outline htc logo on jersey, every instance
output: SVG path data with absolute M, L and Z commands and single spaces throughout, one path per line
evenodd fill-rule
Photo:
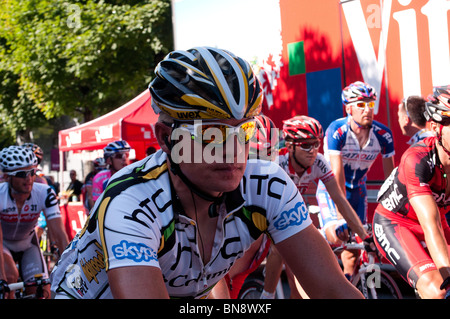
M 383 249 L 389 257 L 389 259 L 392 263 L 396 265 L 398 260 L 400 260 L 400 256 L 396 250 L 392 247 L 384 232 L 383 227 L 379 224 L 375 223 L 374 226 L 374 233 L 376 237 L 378 242 Z

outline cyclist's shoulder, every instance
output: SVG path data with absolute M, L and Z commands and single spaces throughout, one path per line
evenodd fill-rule
M 111 171 L 108 169 L 106 169 L 101 171 L 96 174 L 95 175 L 92 180 L 93 180 L 94 183 L 105 179 L 105 178 L 109 178 L 111 175 Z
M 168 174 L 168 167 L 165 154 L 161 152 L 153 156 L 144 158 L 143 160 L 136 162 L 125 167 L 113 175 L 109 180 L 108 185 L 105 190 L 105 197 L 110 197 L 112 199 L 122 194 L 125 196 L 133 195 L 133 197 L 138 193 L 146 193 L 146 196 L 157 196 L 152 194 L 156 192 L 161 193 L 160 189 L 164 189 L 164 193 L 170 194 L 170 182 Z
M 32 191 L 32 195 L 33 193 L 42 194 L 46 194 L 51 192 L 55 192 L 53 190 L 48 184 L 38 183 L 34 182 L 36 183 L 33 183 Z
M 325 135 L 330 138 L 338 139 L 339 138 L 345 137 L 349 129 L 348 121 L 348 117 L 344 117 L 335 120 L 330 123 L 326 130 L 326 131 Z
M 9 183 L 7 182 L 3 182 L 1 183 L 0 184 L 0 194 L 7 192 L 9 188 Z
M 438 156 L 435 156 L 436 152 L 437 152 L 435 144 L 436 138 L 434 137 L 429 137 L 409 147 L 402 155 L 399 166 L 401 170 L 406 169 L 406 170 L 417 167 L 415 165 L 422 165 L 428 168 L 436 167 L 440 164 Z M 412 170 L 415 171 L 415 169 Z
M 331 132 L 333 132 L 342 127 L 345 126 L 347 127 L 348 121 L 348 117 L 341 117 L 343 118 L 339 118 L 332 121 L 327 128 L 326 131 Z
M 278 158 L 277 162 L 258 159 L 249 159 L 247 163 L 246 169 L 244 175 L 246 177 L 257 174 L 262 175 L 268 175 L 266 174 L 275 175 L 284 174 L 284 171 L 281 166 L 277 163 L 280 158 Z
M 393 141 L 392 136 L 392 132 L 390 128 L 389 128 L 384 124 L 375 120 L 374 120 L 372 124 L 372 130 L 377 138 L 385 139 L 391 141 Z

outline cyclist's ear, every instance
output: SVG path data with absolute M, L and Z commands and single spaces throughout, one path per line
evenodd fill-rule
M 348 115 L 352 115 L 352 106 L 347 104 L 345 106 L 345 110 L 347 114 Z
M 155 133 L 157 141 L 162 150 L 168 154 L 170 154 L 170 140 L 171 128 L 164 124 L 160 122 L 156 122 L 155 125 Z

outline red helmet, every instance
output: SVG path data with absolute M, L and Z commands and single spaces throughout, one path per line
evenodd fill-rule
M 264 115 L 259 115 L 255 117 L 257 130 L 254 136 L 250 141 L 250 153 L 255 154 L 266 154 L 270 156 L 273 150 L 278 142 L 278 132 L 273 121 L 268 117 Z
M 321 124 L 316 119 L 306 116 L 302 115 L 300 116 L 296 116 L 290 119 L 283 121 L 283 128 L 284 138 L 289 137 L 295 140 L 302 139 L 319 139 L 323 138 L 323 130 Z

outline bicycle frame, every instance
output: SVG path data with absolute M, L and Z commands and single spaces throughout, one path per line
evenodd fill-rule
M 351 280 L 352 285 L 359 288 L 366 299 L 376 299 L 380 298 L 377 289 L 388 289 L 390 295 L 395 296 L 400 299 L 402 298 L 400 290 L 391 276 L 380 268 L 375 262 L 375 254 L 365 254 L 364 244 L 352 243 L 344 244 L 333 249 L 333 250 L 336 255 L 345 250 L 359 250 L 360 252 Z M 374 273 L 369 275 L 369 272 Z
M 368 263 L 361 260 L 361 256 L 360 256 L 351 281 L 354 286 L 357 286 L 358 282 L 361 281 L 362 292 L 365 298 L 368 299 L 370 298 L 369 293 L 369 289 L 373 300 L 378 298 L 376 290 L 376 284 L 372 283 L 373 284 L 367 282 L 366 273 L 374 268 L 375 268 L 374 256 L 369 254 L 369 259 Z

